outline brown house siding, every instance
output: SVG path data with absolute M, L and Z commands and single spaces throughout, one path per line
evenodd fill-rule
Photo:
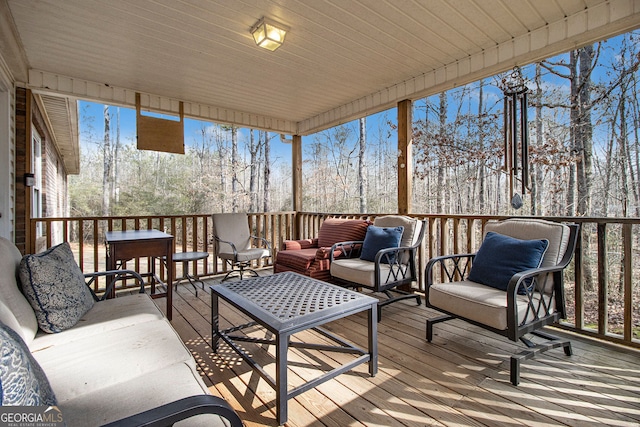
M 16 88 L 16 196 L 15 207 L 16 211 L 15 230 L 15 241 L 17 248 L 23 253 L 36 251 L 29 244 L 30 235 L 29 224 L 31 207 L 30 190 L 24 184 L 24 176 L 25 172 L 31 172 L 31 123 L 42 137 L 42 213 L 43 217 L 62 216 L 66 213 L 66 195 L 67 177 L 58 152 L 44 120 L 43 113 L 33 99 L 31 92 L 24 88 Z M 26 113 L 30 110 L 30 114 Z

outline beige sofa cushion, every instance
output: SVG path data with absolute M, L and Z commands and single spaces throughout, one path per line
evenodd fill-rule
M 434 306 L 449 312 L 500 330 L 507 330 L 507 294 L 503 291 L 470 281 L 461 281 L 459 282 L 435 284 L 429 287 L 429 302 Z M 528 308 L 527 297 L 523 295 L 517 295 L 518 317 L 519 323 L 523 320 Z M 540 293 L 535 293 L 534 301 L 540 297 Z
M 89 337 L 34 351 L 33 355 L 45 372 L 60 402 L 112 385 L 118 384 L 128 379 L 134 378 L 179 362 L 195 363 L 191 355 L 167 320 L 163 319 L 129 326 Z
M 93 308 L 86 313 L 73 328 L 65 330 L 64 333 L 50 334 L 40 331 L 29 345 L 31 351 L 37 351 L 48 347 L 82 339 L 88 337 L 101 336 L 106 332 L 150 321 L 163 319 L 164 315 L 149 296 L 145 294 L 133 294 L 103 301 L 94 304 Z
M 12 242 L 7 239 L 0 237 L 0 299 L 10 311 L 17 322 L 20 326 L 16 331 L 28 346 L 34 338 L 38 329 L 38 324 L 32 307 L 21 292 L 17 282 L 17 270 L 21 260 L 22 256 L 20 252 Z M 8 317 L 1 317 L 0 319 L 6 324 L 9 319 Z M 8 316 L 7 312 L 4 312 L 1 316 Z
M 194 367 L 187 363 L 177 363 L 116 384 L 96 389 L 85 394 L 76 396 L 59 403 L 65 421 L 68 426 L 84 426 L 88 427 L 102 425 L 140 412 L 142 408 L 151 408 L 193 395 L 210 394 Z M 225 426 L 221 418 L 215 415 L 200 415 L 174 425 L 178 426 Z

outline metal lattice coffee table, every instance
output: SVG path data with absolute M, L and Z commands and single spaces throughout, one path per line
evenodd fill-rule
M 231 347 L 276 390 L 276 416 L 280 425 L 287 421 L 287 401 L 292 398 L 360 364 L 369 362 L 369 375 L 375 376 L 377 372 L 377 299 L 295 273 L 287 272 L 268 276 L 211 286 L 212 306 L 212 347 L 216 352 L 221 338 Z M 356 359 L 337 367 L 302 385 L 288 391 L 287 384 L 287 352 L 291 347 L 356 354 Z M 368 310 L 368 352 L 319 327 L 321 324 Z M 276 376 L 275 380 L 250 356 L 237 345 L 236 341 L 276 345 Z M 234 326 L 223 330 L 219 330 L 219 311 L 218 298 L 222 298 L 255 321 L 246 324 Z M 296 342 L 291 341 L 291 335 L 311 328 L 338 345 L 330 345 Z M 230 334 L 255 325 L 260 325 L 275 335 L 275 339 L 262 339 Z

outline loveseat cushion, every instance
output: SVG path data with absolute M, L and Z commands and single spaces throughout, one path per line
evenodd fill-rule
M 40 366 L 31 354 L 27 346 L 22 339 L 15 331 L 4 324 L 0 322 L 0 403 L 4 406 L 52 406 L 57 404 L 56 398 L 45 374 Z
M 40 327 L 43 331 L 50 333 L 60 332 L 74 326 L 83 315 L 93 307 L 94 300 L 85 282 L 84 275 L 78 266 L 68 243 L 64 242 L 38 254 L 26 255 L 21 261 L 19 271 L 23 291 L 34 311 Z
M 335 218 L 331 218 L 324 221 L 318 233 L 318 247 L 331 247 L 333 244 L 344 241 L 363 241 L 370 222 L 366 220 L 352 220 Z
M 316 257 L 317 248 L 304 249 L 287 251 L 279 251 L 277 255 L 277 265 L 287 266 L 295 271 L 304 272 L 312 265 Z
M 15 245 L 7 239 L 0 237 L 0 299 L 4 304 L 8 311 L 0 311 L 0 320 L 6 324 L 16 322 L 21 326 L 17 329 L 14 329 L 21 337 L 27 345 L 34 339 L 38 329 L 38 323 L 32 307 L 21 292 L 18 283 L 17 275 L 22 255 Z
M 317 237 L 313 239 L 287 240 L 283 242 L 283 250 L 296 250 L 314 248 L 318 248 L 318 242 Z

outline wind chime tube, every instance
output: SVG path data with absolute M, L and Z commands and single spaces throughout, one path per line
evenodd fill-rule
M 510 107 L 509 106 L 509 99 L 505 95 L 504 100 L 504 106 L 503 115 L 504 121 L 503 125 L 504 129 L 504 168 L 505 172 L 510 172 L 510 158 L 509 141 L 510 137 L 509 124 L 510 123 L 509 116 Z
M 518 118 L 517 113 L 518 99 L 518 94 L 514 92 L 511 96 L 511 123 L 512 145 L 512 169 L 517 177 L 517 172 L 519 168 L 518 157 Z
M 527 89 L 521 94 L 521 130 L 522 146 L 521 153 L 522 175 L 522 194 L 524 195 L 529 188 L 529 156 L 528 126 L 528 115 L 527 108 L 528 104 L 527 99 Z

